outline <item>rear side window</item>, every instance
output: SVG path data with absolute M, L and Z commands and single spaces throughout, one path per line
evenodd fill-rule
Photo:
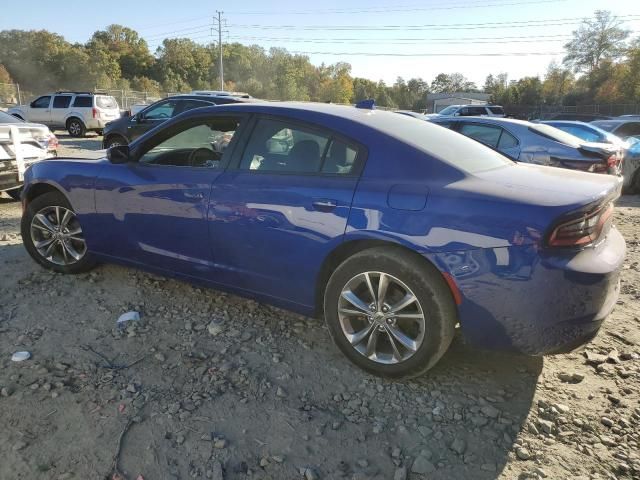
M 92 103 L 92 97 L 90 96 L 76 96 L 73 106 L 82 108 L 89 107 L 89 108 L 93 106 Z
M 505 130 L 503 129 L 498 145 L 498 149 L 504 149 L 513 148 L 517 146 L 519 142 L 515 137 Z
M 53 106 L 53 108 L 68 108 L 71 102 L 72 97 L 69 95 L 59 95 L 54 97 Z
M 96 106 L 100 108 L 109 109 L 117 109 L 118 105 L 114 97 L 110 96 L 96 96 Z
M 541 136 L 560 143 L 576 148 L 580 147 L 581 144 L 578 138 L 557 128 L 544 124 L 535 124 L 529 127 L 529 131 Z
M 243 155 L 240 165 L 240 169 L 265 172 L 284 173 L 310 173 L 349 174 L 354 173 L 358 154 L 358 148 L 334 137 L 330 132 L 323 133 L 279 120 L 267 119 L 260 119 L 256 125 Z
M 142 112 L 143 118 L 151 120 L 167 120 L 173 116 L 179 103 L 177 100 L 172 100 L 168 101 L 154 105 Z
M 199 100 L 184 100 L 186 101 L 182 101 L 182 107 L 180 111 L 183 112 L 196 108 L 198 108 L 212 106 L 212 103 L 207 102 Z
M 462 109 L 461 114 L 463 116 L 479 116 L 486 115 L 487 113 L 485 109 L 485 107 L 481 106 L 479 107 L 466 107 Z
M 502 107 L 494 106 L 489 106 L 488 109 L 492 114 L 500 115 L 504 115 L 504 110 Z
M 463 124 L 460 129 L 460 133 L 492 147 L 496 148 L 500 139 L 501 132 L 501 128 L 488 125 L 472 124 Z
M 604 140 L 598 133 L 576 125 L 561 125 L 556 127 L 581 139 L 586 141 L 593 142 L 600 142 Z

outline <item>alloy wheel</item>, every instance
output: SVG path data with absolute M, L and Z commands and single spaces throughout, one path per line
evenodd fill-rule
M 81 130 L 81 126 L 78 122 L 74 121 L 72 121 L 69 125 L 69 131 L 72 135 L 76 136 L 80 134 Z
M 394 364 L 402 362 L 413 356 L 423 343 L 425 334 L 425 316 L 417 297 L 408 286 L 394 276 L 381 272 L 369 272 L 359 273 L 345 284 L 342 290 L 338 303 L 338 317 L 343 333 L 353 348 L 362 355 L 375 362 L 383 364 Z
M 57 265 L 71 265 L 81 260 L 86 253 L 86 246 L 81 227 L 74 212 L 62 206 L 46 206 L 33 216 L 30 227 L 31 240 L 39 255 L 48 261 Z

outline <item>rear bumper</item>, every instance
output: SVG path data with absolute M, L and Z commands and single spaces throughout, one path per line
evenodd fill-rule
M 589 341 L 596 335 L 604 320 L 615 306 L 619 292 L 619 276 L 626 250 L 624 239 L 617 229 L 612 228 L 604 241 L 596 246 L 582 251 L 550 254 L 536 251 L 534 246 L 505 247 L 497 249 L 480 249 L 465 253 L 465 262 L 474 267 L 460 270 L 460 263 L 452 273 L 463 297 L 459 309 L 459 315 L 462 331 L 467 341 L 481 348 L 516 351 L 533 355 L 553 354 L 572 350 Z

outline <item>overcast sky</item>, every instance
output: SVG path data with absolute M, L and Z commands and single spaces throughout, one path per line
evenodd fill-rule
M 224 41 L 234 41 L 266 47 L 284 47 L 291 51 L 307 53 L 314 64 L 344 61 L 351 63 L 353 75 L 393 83 L 397 77 L 421 77 L 429 81 L 439 72 L 460 72 L 481 86 L 487 74 L 507 72 L 512 80 L 528 75 L 543 75 L 550 61 L 562 59 L 563 46 L 582 17 L 591 16 L 596 9 L 607 9 L 618 15 L 634 36 L 640 36 L 640 0 L 452 0 L 448 1 L 328 0 L 321 2 L 304 2 L 285 0 L 254 0 L 236 1 L 186 0 L 166 2 L 147 0 L 115 0 L 94 4 L 85 1 L 67 0 L 63 3 L 46 0 L 30 0 L 26 9 L 25 2 L 5 2 L 0 19 L 0 29 L 45 29 L 59 33 L 71 42 L 85 42 L 94 31 L 114 22 L 135 28 L 148 42 L 153 52 L 164 37 L 187 37 L 203 43 L 211 42 L 212 19 L 217 10 L 222 10 L 227 23 Z

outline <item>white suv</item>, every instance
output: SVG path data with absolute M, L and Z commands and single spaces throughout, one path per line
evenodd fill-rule
M 478 116 L 501 117 L 499 118 L 505 117 L 505 113 L 503 107 L 498 105 L 472 104 L 474 105 L 452 105 L 447 107 L 436 114 L 432 114 L 431 116 Z
M 84 136 L 87 131 L 95 131 L 100 134 L 107 123 L 120 117 L 120 110 L 114 97 L 90 92 L 56 92 L 38 97 L 29 104 L 11 108 L 6 112 L 26 121 L 45 124 L 52 129 L 66 129 L 71 136 L 78 137 Z

